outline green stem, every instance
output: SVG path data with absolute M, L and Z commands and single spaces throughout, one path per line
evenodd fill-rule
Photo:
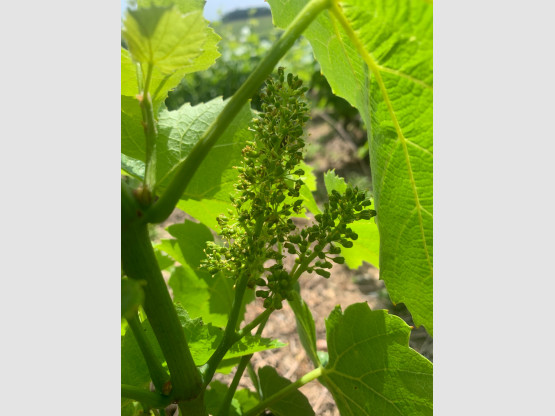
M 172 386 L 172 398 L 179 400 L 191 399 L 198 396 L 202 390 L 202 383 L 200 374 L 193 360 L 181 325 L 156 259 L 149 237 L 147 225 L 138 220 L 141 213 L 139 206 L 135 201 L 130 201 L 129 193 L 125 191 L 125 186 L 122 190 L 122 221 L 121 250 L 122 266 L 124 271 L 129 278 L 146 281 L 144 288 L 145 296 L 144 309 L 164 355 L 170 373 Z
M 251 362 L 249 360 L 247 367 L 247 371 L 250 378 L 255 388 L 258 397 L 260 397 L 260 385 L 258 377 L 255 372 L 254 368 Z
M 274 310 L 273 308 L 268 308 L 247 325 L 237 332 L 237 338 L 239 339 L 246 335 L 247 334 L 249 334 L 251 330 L 261 323 L 266 321 Z M 262 324 L 261 327 L 263 328 Z
M 170 378 L 166 371 L 156 357 L 148 339 L 146 338 L 144 330 L 139 319 L 138 314 L 134 314 L 131 318 L 127 318 L 127 321 L 133 333 L 139 347 L 142 353 L 148 368 L 152 381 L 158 392 L 164 395 L 169 395 L 171 388 Z
M 151 408 L 164 408 L 170 404 L 171 404 L 171 399 L 168 397 L 133 386 L 122 384 L 121 387 L 121 396 L 127 398 L 137 401 Z
M 180 165 L 164 193 L 160 197 L 158 201 L 147 211 L 145 221 L 155 223 L 164 221 L 171 213 L 187 187 L 195 172 L 211 149 L 241 109 L 255 93 L 279 61 L 291 47 L 297 39 L 316 17 L 319 13 L 332 5 L 332 0 L 311 0 L 301 11 L 274 45 L 245 82 L 233 96 L 193 149 L 187 158 Z
M 143 123 L 146 141 L 146 150 L 145 173 L 144 184 L 147 192 L 153 189 L 156 179 L 156 151 L 157 133 L 156 124 L 151 96 L 148 90 L 153 70 L 153 66 L 149 64 L 144 88 L 140 102 L 143 118 Z M 150 203 L 150 194 L 149 194 L 146 202 Z
M 241 359 L 231 384 L 227 391 L 218 413 L 218 416 L 228 416 L 230 405 L 232 400 L 241 378 L 245 369 L 250 363 L 253 353 L 245 356 L 244 355 Z M 266 314 L 257 331 L 256 335 L 261 335 L 271 312 L 268 314 Z M 268 308 L 265 312 L 269 310 Z M 259 317 L 263 315 L 262 313 Z
M 232 307 L 224 333 L 223 337 L 215 352 L 212 355 L 205 366 L 204 371 L 203 378 L 205 386 L 209 384 L 219 364 L 231 346 L 239 339 L 235 331 L 244 295 L 250 275 L 246 272 L 241 275 L 235 288 L 235 294 Z
M 319 377 L 323 374 L 324 370 L 322 367 L 319 367 L 302 376 L 300 379 L 295 382 L 290 384 L 273 395 L 264 400 L 244 414 L 244 416 L 256 416 L 261 412 L 266 409 L 272 404 L 285 397 L 302 386 L 315 379 Z
M 304 273 L 309 266 L 312 261 L 317 257 L 317 253 L 315 252 L 309 256 L 303 259 L 299 265 L 299 266 L 292 276 L 292 282 L 294 283 L 298 280 L 302 273 Z

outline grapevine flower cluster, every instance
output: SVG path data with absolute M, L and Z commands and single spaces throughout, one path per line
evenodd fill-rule
M 281 309 L 283 299 L 292 300 L 292 290 L 302 272 L 316 273 L 326 278 L 330 277 L 331 261 L 344 264 L 340 246 L 351 247 L 358 236 L 348 225 L 357 220 L 371 218 L 376 212 L 366 208 L 371 204 L 364 192 L 348 186 L 344 194 L 332 191 L 322 213 L 315 216 L 316 224 L 299 231 L 290 217 L 303 211 L 303 200 L 300 193 L 304 171 L 297 167 L 303 158 L 304 141 L 303 136 L 304 123 L 309 119 L 307 105 L 303 99 L 306 91 L 298 77 L 289 74 L 285 77 L 283 68 L 279 68 L 277 80 L 269 79 L 261 95 L 262 111 L 252 124 L 255 139 L 245 145 L 241 166 L 237 167 L 239 175 L 235 194 L 230 198 L 235 209 L 217 218 L 225 245 L 209 242 L 205 250 L 207 257 L 201 266 L 213 274 L 222 272 L 235 278 L 247 278 L 249 288 L 259 287 L 255 294 L 264 299 L 264 306 L 268 308 Z M 294 267 L 289 271 L 283 266 L 284 251 L 297 255 Z M 267 260 L 273 260 L 273 264 L 266 268 Z

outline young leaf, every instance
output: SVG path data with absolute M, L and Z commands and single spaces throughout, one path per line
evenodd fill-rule
M 347 185 L 344 178 L 337 176 L 334 169 L 324 172 L 324 182 L 326 189 L 329 194 L 334 190 L 340 193 L 340 194 L 344 194 L 347 188 Z
M 310 42 L 323 71 L 335 94 L 345 98 L 360 111 L 369 132 L 369 143 L 374 193 L 380 237 L 380 273 L 394 302 L 404 302 L 411 312 L 416 324 L 423 324 L 429 332 L 433 333 L 432 299 L 433 205 L 432 182 L 433 149 L 432 136 L 432 100 L 433 90 L 432 53 L 432 3 L 419 0 L 344 0 L 336 9 L 336 13 L 329 10 L 320 14 L 304 34 Z M 289 24 L 308 0 L 291 0 L 285 8 L 278 0 L 269 0 L 274 20 L 282 28 Z
M 297 330 L 301 343 L 316 368 L 321 364 L 317 353 L 315 323 L 311 312 L 308 306 L 301 297 L 298 290 L 292 291 L 293 300 L 288 302 L 295 314 Z
M 202 53 L 202 49 L 207 37 L 206 31 L 207 25 L 202 15 L 202 11 L 197 10 L 183 15 L 177 8 L 153 6 L 149 8 L 140 8 L 136 10 L 128 10 L 124 23 L 123 36 L 128 46 L 133 60 L 142 64 L 144 69 L 151 65 L 159 69 L 162 73 L 169 74 L 185 66 L 192 64 L 197 57 Z
M 170 74 L 164 74 L 157 67 L 153 68 L 152 73 L 150 92 L 153 103 L 153 107 L 157 113 L 161 103 L 166 99 L 169 91 L 177 86 L 185 75 L 191 73 L 207 69 L 214 64 L 216 60 L 220 55 L 217 49 L 217 45 L 221 38 L 210 28 L 206 28 L 206 41 L 199 56 L 190 63 L 181 67 Z M 121 48 L 121 94 L 127 96 L 134 97 L 140 93 L 137 80 L 137 69 L 130 56 L 129 51 Z
M 311 416 L 315 414 L 306 396 L 298 390 L 294 391 L 280 400 L 270 405 L 269 408 L 275 416 Z M 259 369 L 258 373 L 260 381 L 260 387 L 262 391 L 262 399 L 266 399 L 291 384 L 291 381 L 283 377 L 279 376 L 275 369 L 269 365 Z
M 336 307 L 326 321 L 327 339 L 329 354 L 329 361 L 320 380 L 331 392 L 342 415 L 405 415 L 432 415 L 432 363 L 408 346 L 410 328 L 400 318 L 390 315 L 384 310 L 371 311 L 366 303 L 359 303 L 350 306 L 342 313 L 340 307 Z

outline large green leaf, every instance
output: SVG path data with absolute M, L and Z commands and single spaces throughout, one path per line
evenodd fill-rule
M 306 396 L 298 390 L 294 391 L 276 402 L 273 403 L 268 407 L 275 416 L 313 416 L 314 412 Z M 270 366 L 266 366 L 258 370 L 262 399 L 266 399 L 292 383 L 286 378 L 279 376 L 275 369 Z
M 369 143 L 372 177 L 380 238 L 380 276 L 386 283 L 393 302 L 405 302 L 417 325 L 422 324 L 433 334 L 432 261 L 433 236 L 432 229 L 433 198 L 432 181 L 433 147 L 432 130 L 433 69 L 432 64 L 432 3 L 421 0 L 341 0 L 337 9 L 340 19 L 329 10 L 322 12 L 304 33 L 312 45 L 314 53 L 335 94 L 343 97 L 359 109 L 369 132 Z M 308 0 L 269 0 L 275 23 L 281 27 L 287 26 Z
M 327 338 L 329 361 L 320 380 L 331 392 L 342 415 L 365 416 L 377 415 L 384 416 L 392 415 L 414 416 L 432 415 L 432 393 L 433 389 L 432 376 L 432 363 L 408 346 L 410 327 L 401 319 L 382 310 L 372 311 L 365 302 L 348 306 L 343 315 L 339 306 L 332 312 L 326 321 Z

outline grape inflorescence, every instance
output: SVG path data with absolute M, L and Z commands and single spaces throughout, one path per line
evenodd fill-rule
M 345 259 L 340 256 L 342 247 L 351 247 L 358 236 L 348 225 L 357 220 L 368 219 L 377 213 L 367 208 L 372 204 L 364 192 L 348 185 L 344 194 L 332 191 L 322 213 L 316 215 L 314 224 L 299 231 L 291 218 L 302 213 L 304 201 L 300 194 L 305 172 L 298 167 L 303 158 L 304 142 L 304 125 L 309 118 L 309 110 L 304 98 L 306 89 L 298 78 L 289 73 L 286 78 L 283 68 L 279 68 L 277 79 L 269 79 L 261 95 L 262 111 L 252 123 L 251 128 L 254 132 L 254 140 L 247 143 L 243 151 L 243 162 L 237 168 L 239 175 L 235 194 L 230 198 L 234 208 L 218 218 L 224 245 L 209 242 L 205 250 L 207 257 L 202 266 L 212 274 L 222 272 L 237 279 L 245 274 L 248 278 L 248 287 L 256 289 L 256 295 L 264 299 L 264 306 L 268 308 L 281 309 L 283 299 L 292 300 L 292 291 L 297 280 L 303 272 L 315 273 L 329 279 L 332 263 L 344 264 Z M 283 264 L 284 251 L 296 256 L 295 265 L 288 271 Z M 272 260 L 273 264 L 267 266 L 267 260 Z

